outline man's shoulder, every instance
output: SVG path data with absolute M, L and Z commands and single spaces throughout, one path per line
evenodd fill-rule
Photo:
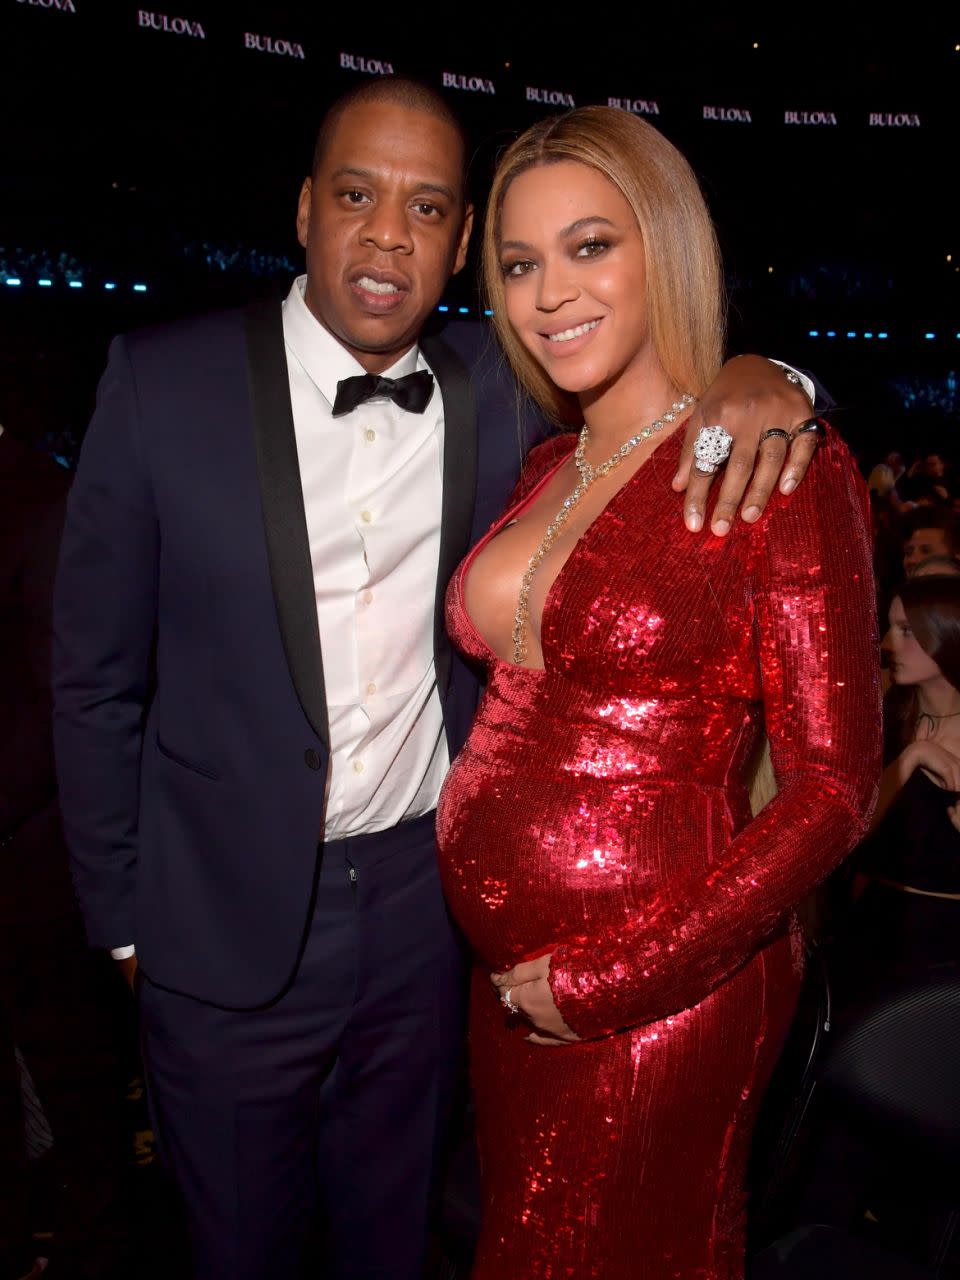
M 442 344 L 454 353 L 469 371 L 474 381 L 483 381 L 493 377 L 506 382 L 512 382 L 512 377 L 497 343 L 491 326 L 477 321 L 452 321 L 440 327 L 427 329 L 422 339 L 422 346 L 428 361 L 431 347 Z
M 275 318 L 278 333 L 281 332 L 281 301 L 277 298 L 240 307 L 213 311 L 158 324 L 124 333 L 117 341 L 124 346 L 133 364 L 147 363 L 154 366 L 158 361 L 168 368 L 187 367 L 207 362 L 217 353 L 228 354 L 243 348 L 247 324 L 251 317 Z

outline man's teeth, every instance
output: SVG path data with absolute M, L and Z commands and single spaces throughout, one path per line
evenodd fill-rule
M 600 322 L 598 319 L 555 334 L 548 335 L 550 342 L 565 342 L 583 335 L 596 327 Z
M 357 282 L 360 287 L 365 290 L 377 294 L 391 294 L 399 292 L 399 288 L 395 284 L 388 282 L 378 282 L 369 277 L 361 277 Z

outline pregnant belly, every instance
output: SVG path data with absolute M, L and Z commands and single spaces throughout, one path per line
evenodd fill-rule
M 550 774 L 532 751 L 528 765 L 499 768 L 473 755 L 468 746 L 450 770 L 437 811 L 442 882 L 453 913 L 479 957 L 492 968 L 501 968 L 569 940 L 651 912 L 665 896 L 684 892 L 685 886 L 717 865 L 734 832 L 723 790 L 669 778 L 616 781 L 564 772 Z

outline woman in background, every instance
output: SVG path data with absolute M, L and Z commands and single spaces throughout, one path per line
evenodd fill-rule
M 853 906 L 847 937 L 839 940 L 843 960 L 838 975 L 848 999 L 857 1003 L 888 988 L 895 979 L 918 976 L 937 965 L 960 962 L 960 811 L 956 808 L 960 787 L 960 578 L 954 575 L 920 574 L 902 584 L 891 602 L 885 647 L 889 654 L 892 686 L 885 700 L 884 713 L 887 765 L 881 778 L 880 795 L 868 838 L 857 855 L 856 869 L 867 877 L 865 887 Z
M 471 1043 L 485 1202 L 474 1280 L 731 1278 L 743 1275 L 743 1174 L 755 1111 L 793 1012 L 800 976 L 800 950 L 788 920 L 793 906 L 857 843 L 873 798 L 880 759 L 877 655 L 865 492 L 843 443 L 827 431 L 811 469 L 816 478 L 787 500 L 776 494 L 761 520 L 700 543 L 684 527 L 672 494 L 686 410 L 720 365 L 723 343 L 721 278 L 713 227 L 684 157 L 652 127 L 623 111 L 589 107 L 533 127 L 505 153 L 492 187 L 484 245 L 486 282 L 500 338 L 519 379 L 558 423 L 578 428 L 535 449 L 509 510 L 463 563 L 447 594 L 449 630 L 468 656 L 486 665 L 490 681 L 470 739 L 450 773 L 438 811 L 441 858 L 448 899 L 476 954 Z M 780 793 L 751 821 L 747 776 L 766 729 Z M 702 441 L 705 460 L 719 439 L 714 431 Z

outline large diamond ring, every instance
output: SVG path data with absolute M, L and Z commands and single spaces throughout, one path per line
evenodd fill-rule
M 510 1014 L 515 1014 L 520 1012 L 520 1007 L 511 1000 L 512 988 L 507 988 L 501 995 L 500 1000 L 503 1007 L 507 1009 Z
M 696 469 L 705 474 L 712 474 L 728 459 L 734 439 L 721 425 L 700 428 L 695 442 L 694 451 Z

